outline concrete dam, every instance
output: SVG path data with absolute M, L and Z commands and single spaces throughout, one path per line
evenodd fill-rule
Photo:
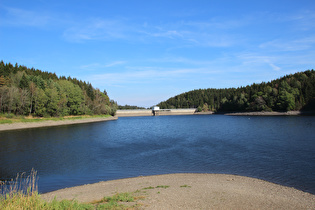
M 116 116 L 119 117 L 138 116 L 153 116 L 172 115 L 191 115 L 195 114 L 196 110 L 195 108 L 183 109 L 159 109 L 155 108 L 156 109 L 144 109 L 126 110 L 117 110 L 116 112 Z

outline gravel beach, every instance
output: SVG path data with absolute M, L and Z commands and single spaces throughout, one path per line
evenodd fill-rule
M 40 195 L 45 200 L 50 201 L 55 197 L 59 200 L 63 199 L 74 200 L 81 202 L 90 202 L 102 199 L 105 196 L 111 196 L 117 193 L 135 193 L 143 198 L 135 201 L 138 205 L 138 209 L 315 209 L 315 195 L 291 188 L 252 178 L 233 175 L 213 174 L 168 174 L 164 175 L 147 176 L 117 180 L 109 181 L 63 189 Z
M 95 118 L 73 119 L 70 118 L 66 120 L 62 120 L 56 121 L 48 120 L 40 122 L 36 122 L 16 123 L 0 124 L 0 131 L 11 130 L 25 129 L 32 128 L 44 127 L 57 126 L 67 125 L 74 124 L 88 123 L 106 121 L 112 120 L 116 120 L 119 118 L 115 117 L 97 117 Z

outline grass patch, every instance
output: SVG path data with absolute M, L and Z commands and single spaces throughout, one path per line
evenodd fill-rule
M 111 197 L 104 197 L 102 200 L 102 202 L 132 202 L 134 201 L 134 197 L 129 193 L 118 193 Z
M 23 118 L 17 121 L 22 122 L 39 122 L 44 120 L 37 118 L 31 119 Z
M 145 190 L 150 189 L 154 189 L 154 187 L 150 186 L 151 187 L 142 188 Z
M 137 200 L 145 198 L 142 196 L 136 197 L 131 193 L 118 193 L 113 196 L 104 197 L 104 198 L 99 201 L 92 202 L 92 204 L 95 204 L 96 209 L 126 209 L 135 208 L 140 205 L 136 203 L 135 204 L 131 203 L 134 202 Z M 132 204 L 130 205 L 126 205 L 126 203 L 130 203 Z
M 37 175 L 36 171 L 32 170 L 29 176 L 25 177 L 25 173 L 18 174 L 16 180 L 6 181 L 0 181 L 0 209 L 8 210 L 15 209 L 35 209 L 52 210 L 65 209 L 69 210 L 94 209 L 134 209 L 139 207 L 141 205 L 134 202 L 137 200 L 146 198 L 143 196 L 135 196 L 136 193 L 141 193 L 141 191 L 137 191 L 134 193 L 118 193 L 113 196 L 105 197 L 99 201 L 88 203 L 81 203 L 74 200 L 64 200 L 58 201 L 56 198 L 50 202 L 47 202 L 42 199 L 38 193 L 37 188 Z
M 145 190 L 150 189 L 161 188 L 165 189 L 171 187 L 167 185 L 161 185 L 154 187 L 150 186 L 142 189 Z
M 12 114 L 1 114 L 0 117 L 0 124 L 15 123 L 23 122 L 24 123 L 35 122 L 50 121 L 54 121 L 73 120 L 83 119 L 96 118 L 104 118 L 111 117 L 111 115 L 89 115 L 73 116 L 55 117 L 44 117 L 20 116 L 16 116 Z
M 96 209 L 92 204 L 83 204 L 76 201 L 70 201 L 66 200 L 58 201 L 55 198 L 52 202 L 47 202 L 41 199 L 38 193 L 37 188 L 37 174 L 35 170 L 32 170 L 29 176 L 25 176 L 25 172 L 20 175 L 18 174 L 15 180 L 5 181 L 0 181 L 0 209 L 6 210 L 19 209 L 45 209 L 49 210 L 56 209 L 68 209 L 72 210 L 77 209 Z
M 185 187 L 190 188 L 191 188 L 191 186 L 184 184 L 186 185 L 182 185 L 179 187 L 183 188 L 187 188 Z
M 83 204 L 76 201 L 71 201 L 67 200 L 57 201 L 55 198 L 52 202 L 47 202 L 41 199 L 39 194 L 38 193 L 34 193 L 30 195 L 26 195 L 21 193 L 16 193 L 7 198 L 1 198 L 0 201 L 0 209 L 8 210 L 15 209 L 41 209 L 45 210 L 45 209 L 49 210 L 56 209 L 67 209 L 71 210 L 82 209 L 95 209 L 94 205 L 88 204 Z
M 2 120 L 0 120 L 0 124 L 10 124 L 14 122 L 12 120 L 4 119 Z
M 164 188 L 165 189 L 171 187 L 167 185 L 158 185 L 160 186 L 156 186 L 156 188 Z

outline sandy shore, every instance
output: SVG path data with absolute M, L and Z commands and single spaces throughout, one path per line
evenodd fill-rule
M 227 113 L 222 113 L 225 115 L 242 116 L 289 116 L 306 115 L 314 115 L 315 113 L 311 111 L 310 112 L 294 111 L 289 111 L 287 112 L 245 112 Z
M 59 200 L 63 199 L 76 200 L 82 202 L 89 202 L 99 200 L 106 196 L 111 196 L 117 193 L 123 193 L 128 192 L 133 194 L 142 198 L 128 205 L 138 204 L 140 209 L 315 209 L 315 195 L 307 193 L 291 188 L 278 185 L 257 179 L 246 177 L 232 175 L 212 174 L 170 174 L 163 175 L 140 177 L 109 181 L 63 189 L 41 195 L 42 198 L 49 201 L 55 197 Z
M 33 128 L 44 127 L 57 126 L 75 124 L 88 123 L 106 121 L 113 120 L 117 120 L 117 117 L 99 117 L 95 118 L 75 119 L 71 119 L 55 121 L 50 120 L 39 122 L 16 123 L 4 124 L 0 124 L 0 131 L 11 130 L 24 129 Z

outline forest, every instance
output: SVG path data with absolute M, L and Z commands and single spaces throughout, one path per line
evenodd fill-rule
M 144 107 L 140 107 L 133 105 L 118 105 L 118 110 L 122 110 L 135 109 L 147 109 Z
M 10 63 L 5 63 L 1 60 L 0 65 L 0 114 L 29 115 L 40 117 L 79 115 L 114 115 L 117 109 L 117 103 L 109 98 L 106 91 L 101 92 L 99 89 L 95 88 L 89 83 L 69 77 L 61 76 L 59 77 L 54 73 L 47 72 L 32 68 L 29 68 L 16 64 L 14 66 Z
M 197 108 L 199 112 L 205 111 L 226 112 L 240 112 L 263 111 L 287 111 L 296 110 L 315 111 L 315 70 L 308 70 L 306 71 L 284 76 L 278 79 L 268 82 L 263 82 L 259 84 L 254 84 L 244 87 L 220 89 L 200 89 L 191 91 L 178 95 L 160 103 L 158 105 L 161 109 L 182 108 Z

